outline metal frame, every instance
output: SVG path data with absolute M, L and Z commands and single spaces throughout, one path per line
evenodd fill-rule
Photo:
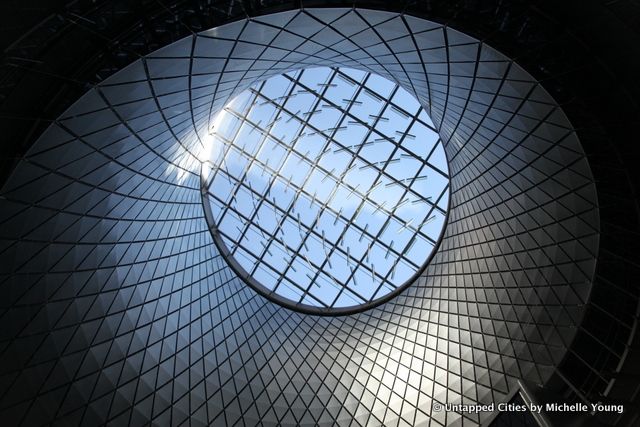
M 224 146 L 219 160 L 207 161 L 204 165 L 201 179 L 203 203 L 207 220 L 216 245 L 237 274 L 263 295 L 280 304 L 296 310 L 314 314 L 349 314 L 378 305 L 400 292 L 422 272 L 437 249 L 447 221 L 447 211 L 437 204 L 449 191 L 448 181 L 434 202 L 411 187 L 416 180 L 425 178 L 425 170 L 437 173 L 449 179 L 449 174 L 428 160 L 441 142 L 439 138 L 426 156 L 420 156 L 403 145 L 409 129 L 417 122 L 436 133 L 435 128 L 418 117 L 424 112 L 422 106 L 413 115 L 391 100 L 400 87 L 397 83 L 386 100 L 375 93 L 366 85 L 371 73 L 366 74 L 360 83 L 338 68 L 333 68 L 326 82 L 316 84 L 321 88 L 317 90 L 301 82 L 304 70 L 282 75 L 290 81 L 286 94 L 277 99 L 286 99 L 280 104 L 263 93 L 265 81 L 249 89 L 252 97 L 241 113 L 225 107 L 225 112 L 240 121 L 229 138 L 213 133 Z M 300 185 L 288 181 L 286 185 L 294 191 L 295 197 L 288 207 L 282 207 L 268 198 L 276 180 L 287 182 L 281 171 L 293 153 L 310 166 Z M 279 232 L 287 219 L 297 223 L 302 239 L 297 247 L 288 246 L 284 236 L 279 239 L 259 225 L 258 213 L 265 202 L 274 210 Z M 278 290 L 296 260 L 305 260 L 311 272 L 309 285 L 301 286 L 288 279 L 302 293 L 297 303 L 278 294 Z M 408 201 L 408 194 L 429 206 L 425 222 L 416 227 L 396 216 L 397 208 Z M 387 207 L 368 198 L 369 193 L 380 184 L 383 177 L 402 188 L 402 193 L 395 207 Z M 383 101 L 379 111 L 370 125 L 351 110 L 362 90 Z M 357 160 L 378 174 L 367 192 L 341 180 L 354 166 Z M 323 236 L 315 228 L 323 212 L 329 212 L 336 220 L 345 224 L 339 236 L 327 251 Z M 335 180 L 335 185 L 326 200 L 320 201 L 304 187 L 316 169 Z M 319 155 L 314 159 L 294 148 L 293 144 L 303 135 L 303 129 L 310 129 L 325 139 Z M 421 164 L 413 177 L 399 181 L 386 170 L 391 161 L 398 161 L 404 156 L 419 160 Z M 356 224 L 356 218 L 367 202 L 387 216 L 383 224 L 375 234 L 367 231 L 367 225 Z M 376 125 L 389 119 L 383 116 L 390 107 L 410 119 L 404 132 L 396 131 L 398 138 L 383 133 Z M 415 233 L 402 248 L 393 248 L 393 241 L 388 245 L 379 240 L 394 219 L 401 225 L 400 231 L 408 228 Z M 344 108 L 326 97 L 327 88 L 334 86 L 337 77 L 352 85 L 359 85 Z M 323 154 L 331 151 L 345 151 L 352 156 L 340 177 L 319 164 Z M 353 214 L 349 217 L 329 206 L 337 191 L 341 187 L 360 198 Z M 387 252 L 385 259 L 392 253 L 395 259 L 388 272 L 381 274 L 365 264 L 373 245 L 378 245 Z M 309 227 L 303 226 L 292 210 L 301 196 L 322 206 Z M 331 304 L 326 304 L 314 295 L 311 289 L 322 271 L 339 289 Z M 342 247 L 347 229 L 353 229 L 372 243 L 360 258 L 350 256 L 348 242 L 346 250 Z M 384 140 L 394 148 L 386 161 L 373 163 L 360 155 L 364 146 Z M 270 132 L 275 123 L 282 119 L 283 112 L 299 123 L 297 133 L 288 144 Z M 365 126 L 367 132 L 360 143 L 348 146 L 335 139 L 336 133 L 345 124 Z M 269 138 L 287 151 L 276 170 L 257 156 Z M 355 281 L 355 272 L 364 268 L 378 284 L 369 299 L 350 287 L 351 280 Z M 254 154 L 246 152 L 244 147 L 234 143 L 241 129 L 246 123 L 262 135 Z M 351 271 L 342 282 L 324 270 L 335 252 L 346 258 Z M 249 171 L 255 165 L 268 172 L 270 177 L 266 192 L 261 194 L 245 182 Z M 333 127 L 325 129 L 312 125 L 310 121 L 314 114 L 322 112 L 322 108 L 332 108 L 340 111 L 340 116 Z M 318 266 L 301 253 L 311 235 L 323 242 L 325 257 Z M 279 271 L 264 258 L 273 242 L 278 242 L 289 256 L 284 271 Z M 294 113 L 286 107 L 287 100 L 297 95 L 298 90 L 315 96 L 310 110 L 300 115 L 300 111 Z M 268 103 L 276 107 L 272 121 L 267 125 L 249 120 L 248 116 L 255 105 Z M 238 180 L 228 171 L 225 159 L 232 148 L 249 160 Z M 407 255 L 418 235 L 434 246 L 423 262 L 410 259 Z M 253 210 L 248 217 L 232 206 L 241 188 L 254 197 Z M 250 227 L 256 228 L 267 242 L 259 252 L 245 246 L 241 243 Z M 244 222 L 236 238 L 218 226 L 230 211 Z M 420 229 L 433 219 L 433 210 L 437 210 L 445 217 L 439 235 L 436 239 Z M 253 278 L 260 264 L 278 276 L 272 290 Z M 232 194 L 225 199 L 210 189 L 216 176 L 224 177 L 233 187 Z M 414 271 L 409 279 L 400 284 L 392 282 L 397 265 L 402 260 Z M 346 288 L 363 302 L 347 307 L 334 307 Z M 239 247 L 257 259 L 250 272 L 235 257 Z M 209 197 L 224 209 L 217 220 L 212 211 Z M 310 297 L 323 307 L 318 307 L 301 302 Z M 385 284 L 391 291 L 379 296 Z M 232 241 L 232 248 L 225 243 L 225 239 Z M 212 174 L 205 173 L 206 168 L 211 168 Z M 376 135 L 376 140 L 368 141 L 372 135 Z

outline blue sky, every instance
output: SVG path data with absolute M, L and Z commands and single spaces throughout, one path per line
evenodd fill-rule
M 449 193 L 448 168 L 442 144 L 426 112 L 409 92 L 383 77 L 352 69 L 311 68 L 273 77 L 252 87 L 232 100 L 215 120 L 208 175 L 208 199 L 222 240 L 245 271 L 266 288 L 296 303 L 327 308 L 353 307 L 378 299 L 401 286 L 422 267 L 432 252 L 444 225 Z

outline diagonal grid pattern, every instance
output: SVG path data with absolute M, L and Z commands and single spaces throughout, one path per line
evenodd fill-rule
M 421 107 L 408 93 L 392 82 L 356 70 L 315 68 L 291 73 L 267 80 L 235 98 L 214 122 L 214 144 L 222 145 L 205 167 L 203 184 L 211 209 L 209 222 L 226 256 L 238 258 L 241 277 L 261 279 L 248 281 L 267 294 L 286 295 L 295 304 L 336 308 L 368 305 L 396 290 L 422 269 L 436 245 L 444 225 L 448 195 L 447 168 L 443 150 L 436 133 Z M 271 210 L 275 218 L 275 229 L 267 225 Z M 348 270 L 335 268 L 334 263 L 346 263 Z M 297 225 L 299 239 L 290 237 Z M 372 170 L 372 174 L 363 176 L 361 170 Z M 410 250 L 417 244 L 420 255 Z M 437 218 L 436 227 L 426 227 Z M 363 132 L 353 131 L 356 126 L 364 128 Z M 354 254 L 358 245 L 365 249 Z M 427 154 L 415 154 L 416 148 Z
M 239 21 L 194 35 L 141 59 L 92 89 L 52 124 L 27 154 L 1 191 L 1 287 L 0 412 L 9 424 L 38 425 L 169 425 L 298 424 L 345 425 L 479 425 L 488 414 L 434 413 L 432 403 L 490 403 L 505 399 L 521 379 L 538 385 L 547 382 L 572 341 L 590 292 L 599 236 L 598 209 L 593 180 L 579 140 L 561 108 L 534 78 L 493 48 L 447 26 L 402 14 L 357 9 L 304 9 Z M 391 79 L 416 96 L 437 129 L 450 161 L 451 198 L 446 230 L 438 250 L 421 276 L 393 299 L 370 310 L 341 317 L 306 316 L 273 303 L 243 284 L 215 247 L 202 207 L 201 162 L 217 112 L 252 84 L 294 70 L 319 66 L 354 68 Z

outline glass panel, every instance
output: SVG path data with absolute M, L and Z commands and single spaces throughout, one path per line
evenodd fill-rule
M 349 69 L 314 68 L 280 75 L 255 85 L 229 103 L 214 121 L 212 156 L 207 165 L 207 200 L 214 214 L 215 228 L 220 235 L 218 243 L 233 249 L 232 255 L 243 270 L 268 292 L 274 292 L 297 306 L 327 310 L 367 305 L 405 285 L 407 280 L 423 268 L 435 247 L 446 218 L 449 178 L 444 151 L 428 117 L 415 98 L 395 83 L 376 75 Z

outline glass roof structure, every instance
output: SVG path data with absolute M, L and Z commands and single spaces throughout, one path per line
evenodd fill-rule
M 214 120 L 212 131 L 214 138 L 209 156 L 203 167 L 203 187 L 207 218 L 217 244 L 240 276 L 262 293 L 294 308 L 331 313 L 341 310 L 367 307 L 399 290 L 422 269 L 438 244 L 446 219 L 449 196 L 449 175 L 444 148 L 428 115 L 415 98 L 397 84 L 375 74 L 347 68 L 320 67 L 294 71 L 262 81 L 234 98 Z

